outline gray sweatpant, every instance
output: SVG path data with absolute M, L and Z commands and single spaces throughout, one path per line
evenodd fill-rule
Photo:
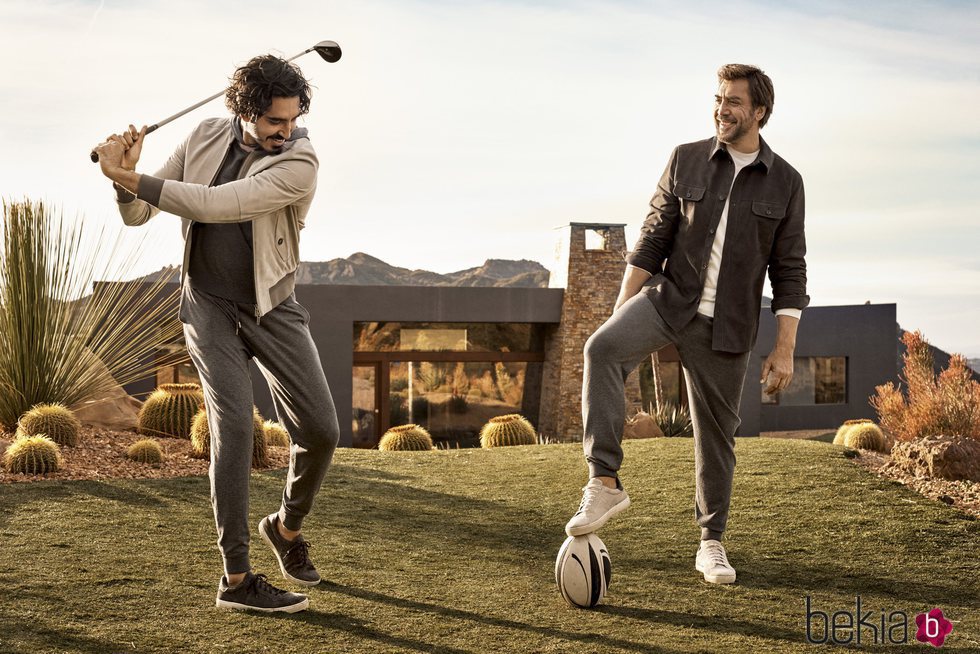
M 291 296 L 257 322 L 249 305 L 241 305 L 183 285 L 180 314 L 187 348 L 202 381 L 211 439 L 211 498 L 226 575 L 250 571 L 249 553 L 248 492 L 253 444 L 253 394 L 248 362 L 253 357 L 271 389 L 278 420 L 287 430 L 291 440 L 289 468 L 278 516 L 287 529 L 299 530 L 313 503 L 339 439 L 339 423 L 316 347 L 308 330 L 309 313 Z
M 585 346 L 582 408 L 584 431 L 583 446 L 591 477 L 602 476 L 617 477 L 623 457 L 621 443 L 626 415 L 624 386 L 627 376 L 647 356 L 671 343 L 677 347 L 685 374 L 693 423 L 696 484 L 695 517 L 701 529 L 701 538 L 720 540 L 727 523 L 735 463 L 734 435 L 739 423 L 738 408 L 750 353 L 735 354 L 711 350 L 712 319 L 699 314 L 679 332 L 675 332 L 661 317 L 647 296 L 641 292 L 623 305 L 590 337 Z

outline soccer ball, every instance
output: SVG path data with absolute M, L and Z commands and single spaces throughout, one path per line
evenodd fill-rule
M 593 533 L 585 535 L 567 538 L 560 548 L 555 565 L 555 577 L 557 586 L 562 596 L 570 605 L 582 608 L 590 608 L 596 605 L 604 596 L 611 580 L 611 561 L 606 547 L 601 539 Z

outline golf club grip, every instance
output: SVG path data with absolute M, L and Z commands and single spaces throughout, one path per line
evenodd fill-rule
M 93 149 L 90 153 L 90 158 L 93 163 L 99 163 L 99 156 Z M 148 134 L 158 129 L 159 125 L 155 124 L 149 127 L 148 127 L 144 135 Z

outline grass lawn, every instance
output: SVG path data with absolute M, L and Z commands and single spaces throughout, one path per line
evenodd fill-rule
M 980 522 L 892 482 L 877 479 L 844 458 L 840 448 L 817 441 L 742 439 L 727 543 L 740 583 L 726 587 L 705 584 L 692 567 L 698 532 L 693 521 L 693 452 L 689 438 L 627 442 L 623 478 L 634 502 L 631 509 L 601 530 L 613 562 L 612 586 L 602 605 L 591 612 L 567 607 L 554 588 L 553 565 L 567 519 L 577 505 L 586 475 L 579 445 L 410 453 L 340 450 L 305 532 L 314 545 L 311 553 L 326 581 L 310 591 L 311 609 L 294 615 L 270 617 L 220 611 L 212 607 L 220 569 L 206 478 L 134 481 L 48 482 L 0 486 L 0 652 L 141 652 L 169 651 L 260 652 L 791 652 L 828 650 L 805 642 L 805 596 L 811 596 L 816 610 L 854 612 L 856 595 L 878 625 L 882 610 L 908 613 L 910 643 L 914 643 L 916 613 L 939 606 L 955 625 L 942 651 L 963 652 L 980 649 Z M 278 507 L 284 472 L 252 474 L 253 563 L 275 582 L 281 581 L 272 556 L 254 530 L 259 518 Z M 907 651 L 864 644 L 859 651 Z

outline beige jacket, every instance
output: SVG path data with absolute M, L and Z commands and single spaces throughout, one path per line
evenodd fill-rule
M 295 272 L 299 262 L 299 233 L 303 226 L 316 189 L 318 160 L 309 139 L 303 138 L 287 142 L 281 154 L 249 154 L 242 166 L 241 179 L 219 186 L 211 187 L 233 138 L 230 118 L 212 118 L 202 122 L 175 151 L 163 167 L 153 175 L 141 175 L 137 199 L 128 201 L 117 200 L 124 223 L 131 226 L 143 225 L 159 211 L 181 216 L 185 246 L 181 276 L 182 284 L 190 261 L 192 222 L 221 223 L 252 221 L 256 299 L 255 318 L 264 315 L 288 297 L 295 288 Z

